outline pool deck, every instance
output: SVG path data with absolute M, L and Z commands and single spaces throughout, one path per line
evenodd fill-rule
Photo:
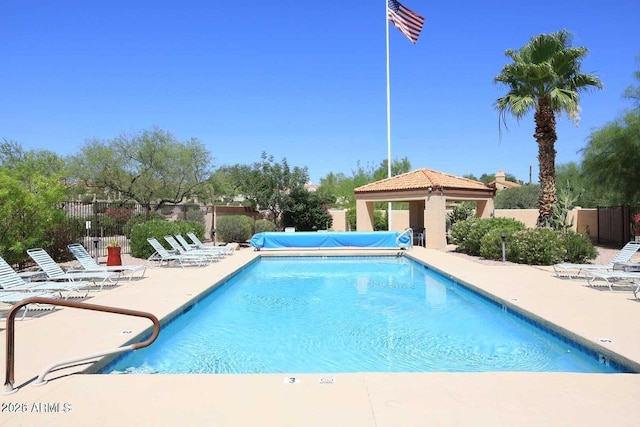
M 1 396 L 0 425 L 67 426 L 177 426 L 344 426 L 348 427 L 437 426 L 637 426 L 636 412 L 640 389 L 640 375 L 631 374 L 505 373 L 443 373 L 397 374 L 375 373 L 340 374 L 206 375 L 98 375 L 76 374 L 88 365 L 59 370 L 48 375 L 46 385 L 36 386 L 30 384 L 44 368 L 56 361 L 120 346 L 149 327 L 149 320 L 64 308 L 55 312 L 16 322 L 16 393 Z M 523 310 L 571 332 L 577 339 L 591 341 L 600 346 L 603 354 L 615 353 L 640 367 L 640 303 L 627 288 L 612 292 L 605 288 L 589 288 L 584 280 L 557 279 L 550 268 L 518 265 L 485 265 L 444 252 L 415 247 L 408 254 L 484 292 L 491 293 L 516 310 Z M 150 312 L 161 318 L 185 307 L 193 298 L 256 257 L 275 253 L 245 248 L 218 262 L 206 267 L 148 269 L 145 279 L 124 282 L 115 288 L 93 293 L 88 303 L 114 306 Z M 6 342 L 6 326 L 4 320 L 0 323 L 1 339 Z M 334 384 L 319 383 L 322 377 L 334 378 Z M 298 378 L 295 384 L 287 383 L 290 376 Z M 5 367 L 5 345 L 0 360 Z M 389 252 L 368 250 L 367 254 Z M 341 251 L 331 250 L 323 253 L 336 254 Z M 290 253 L 278 251 L 276 256 Z

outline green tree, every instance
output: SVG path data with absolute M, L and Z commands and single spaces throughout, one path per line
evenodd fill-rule
M 509 188 L 497 192 L 494 202 L 495 209 L 532 209 L 538 207 L 538 197 L 540 189 L 539 185 L 523 185 L 525 186 Z
M 637 166 L 640 159 L 640 86 L 630 85 L 623 96 L 633 102 L 634 106 L 621 117 L 592 133 L 583 152 L 582 166 L 586 183 L 595 194 L 600 196 L 598 200 L 602 205 L 631 204 L 635 205 L 640 204 L 640 182 L 638 178 Z M 640 82 L 640 71 L 636 71 L 633 76 Z
M 86 143 L 81 149 L 80 153 L 72 158 L 72 174 L 78 184 L 88 187 L 95 187 L 109 191 L 115 196 L 136 201 L 150 210 L 153 203 L 159 208 L 166 204 L 179 203 L 196 195 L 210 176 L 211 158 L 209 152 L 201 142 L 194 138 L 180 142 L 171 133 L 155 127 L 135 135 L 122 135 L 110 141 L 93 140 Z
M 500 73 L 494 79 L 494 83 L 507 85 L 509 92 L 495 102 L 495 106 L 500 115 L 501 123 L 505 123 L 507 114 L 513 115 L 518 120 L 534 110 L 535 130 L 534 136 L 538 145 L 539 175 L 540 186 L 538 226 L 546 226 L 553 213 L 553 206 L 557 200 L 555 178 L 555 170 L 556 115 L 564 112 L 577 123 L 579 110 L 579 93 L 585 90 L 603 87 L 600 79 L 593 74 L 581 73 L 581 63 L 589 51 L 584 47 L 571 47 L 571 33 L 565 29 L 558 32 L 534 36 L 527 44 L 518 50 L 507 49 L 505 53 L 513 62 L 504 66 Z
M 409 172 L 411 168 L 411 164 L 407 157 L 400 159 L 393 159 L 391 163 L 391 176 L 394 176 Z M 388 178 L 388 160 L 384 159 L 380 164 L 377 169 L 374 170 L 370 182 L 374 182 Z
M 234 203 L 235 198 L 240 195 L 235 186 L 233 180 L 226 167 L 223 167 L 218 169 L 214 172 L 203 186 L 203 188 L 198 190 L 198 197 L 207 203 L 214 203 L 217 201 L 227 204 Z
M 330 172 L 325 177 L 320 179 L 320 186 L 317 190 L 318 194 L 325 196 L 332 196 L 335 200 L 333 207 L 337 207 L 342 208 L 349 205 L 352 200 L 354 201 L 353 192 L 349 179 L 344 173 L 336 173 Z
M 602 192 L 599 188 L 595 187 L 590 183 L 585 174 L 581 163 L 571 162 L 556 166 L 556 187 L 565 189 L 570 192 L 575 201 L 574 205 L 586 208 L 593 208 L 597 206 L 604 206 L 609 204 L 610 196 L 609 191 Z
M 495 174 L 491 174 L 483 173 L 478 180 L 479 181 L 484 183 L 487 184 L 495 180 Z
M 591 186 L 600 194 L 607 193 L 608 204 L 640 204 L 640 182 L 638 178 L 638 166 L 640 162 L 640 108 L 627 113 L 620 119 L 608 124 L 601 129 L 591 134 L 587 146 L 583 152 L 583 166 L 586 178 Z
M 50 177 L 55 177 L 59 179 L 61 183 L 64 183 L 63 177 L 66 171 L 66 161 L 56 153 L 46 150 L 31 150 L 25 151 L 20 144 L 14 141 L 9 141 L 5 139 L 0 145 L 0 166 L 7 169 L 15 176 L 26 183 L 30 181 L 31 177 L 39 176 Z
M 388 231 L 388 222 L 387 218 L 386 211 L 376 209 L 375 211 L 374 209 L 373 228 L 374 231 Z M 350 230 L 356 230 L 357 226 L 357 213 L 355 207 L 348 209 L 347 214 L 347 220 Z
M 298 188 L 291 191 L 290 195 L 291 203 L 287 211 L 283 212 L 283 222 L 285 226 L 292 226 L 301 231 L 324 230 L 329 229 L 332 225 L 333 218 L 327 209 L 328 203 L 332 201 L 331 196 L 328 200 L 324 197 L 317 193 L 310 192 L 303 188 Z
M 484 173 L 478 178 L 473 174 L 469 173 L 462 176 L 462 177 L 473 180 L 482 182 L 486 184 L 490 183 L 496 179 L 495 173 Z M 505 180 L 508 181 L 518 183 L 522 185 L 524 181 L 516 179 L 515 175 L 509 173 L 505 173 Z
M 638 81 L 639 85 L 630 85 L 625 91 L 623 96 L 627 99 L 631 100 L 636 108 L 640 108 L 640 69 L 633 74 L 634 78 Z M 640 54 L 637 57 L 637 62 L 640 66 Z
M 332 207 L 344 208 L 347 209 L 355 207 L 355 198 L 354 189 L 360 186 L 373 182 L 387 178 L 388 173 L 387 166 L 388 162 L 385 158 L 376 169 L 370 165 L 362 166 L 358 161 L 356 169 L 351 171 L 352 175 L 349 177 L 342 173 L 335 174 L 330 172 L 326 177 L 320 179 L 320 187 L 317 191 L 323 195 L 331 195 L 335 198 L 335 202 Z M 410 171 L 411 167 L 410 161 L 406 157 L 400 160 L 396 159 L 392 160 L 392 177 Z M 379 207 L 383 210 L 387 207 Z
M 254 208 L 269 210 L 272 219 L 278 229 L 282 229 L 282 213 L 291 207 L 290 191 L 291 192 L 303 187 L 309 180 L 307 167 L 290 167 L 285 157 L 277 163 L 272 156 L 264 152 L 261 155 L 261 161 L 250 166 L 244 165 L 236 165 L 223 169 L 228 173 L 234 189 L 240 192 Z
M 26 259 L 25 250 L 34 247 L 50 248 L 54 243 L 52 236 L 56 236 L 56 230 L 64 226 L 65 216 L 64 207 L 65 192 L 62 176 L 64 161 L 56 155 L 47 151 L 25 151 L 16 143 L 3 142 L 0 147 L 0 253 L 9 264 L 21 264 Z

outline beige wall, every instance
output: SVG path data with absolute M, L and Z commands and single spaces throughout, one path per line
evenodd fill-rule
M 345 209 L 329 209 L 328 213 L 329 212 L 333 219 L 331 230 L 336 231 L 348 231 L 347 210 Z
M 536 226 L 538 215 L 538 209 L 494 209 L 494 217 L 503 218 L 511 218 L 524 223 L 527 228 L 533 228 Z
M 392 218 L 392 227 L 391 227 L 393 231 L 403 231 L 407 229 L 410 225 L 409 210 L 393 210 L 391 220 Z
M 572 230 L 582 233 L 587 232 L 592 240 L 597 240 L 597 209 L 591 209 L 575 208 L 568 213 L 568 222 L 573 222 Z M 495 217 L 510 218 L 517 220 L 525 224 L 529 228 L 535 228 L 538 216 L 538 209 L 495 209 L 494 214 Z
M 597 209 L 593 208 L 590 209 L 576 208 L 569 212 L 569 220 L 573 220 L 574 225 L 573 229 L 580 233 L 588 233 L 592 241 L 597 241 L 598 236 L 597 235 L 598 228 L 597 223 Z
M 569 212 L 568 220 L 573 222 L 573 230 L 582 233 L 588 232 L 592 240 L 597 240 L 597 209 L 588 209 L 576 208 Z M 538 209 L 494 209 L 494 217 L 506 218 L 510 218 L 523 222 L 527 228 L 535 228 L 538 215 Z M 392 231 L 403 231 L 410 226 L 409 210 L 392 210 Z M 346 210 L 336 209 L 328 210 L 333 217 L 333 224 L 332 229 L 335 231 L 349 231 L 348 228 Z M 369 218 L 365 209 L 359 209 L 358 214 L 364 214 L 360 220 L 370 225 L 369 231 L 373 229 L 373 224 Z M 444 227 L 444 218 L 432 227 Z

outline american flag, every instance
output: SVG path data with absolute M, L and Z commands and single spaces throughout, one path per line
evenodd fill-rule
M 388 0 L 388 18 L 390 22 L 411 40 L 414 45 L 417 41 L 424 23 L 424 18 L 405 7 L 396 0 Z

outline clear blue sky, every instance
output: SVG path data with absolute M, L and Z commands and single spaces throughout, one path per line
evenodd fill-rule
M 173 133 L 181 141 L 195 136 L 210 149 L 216 166 L 258 162 L 262 150 L 293 165 L 307 167 L 314 184 L 330 172 L 349 174 L 359 166 L 376 166 L 387 157 L 386 111 L 385 0 L 303 1 L 147 1 L 11 0 L 0 4 L 0 139 L 14 140 L 27 149 L 48 149 L 63 155 L 74 154 L 88 139 L 106 139 L 158 126 Z M 633 81 L 633 72 L 639 69 L 640 39 L 638 0 L 453 1 L 449 2 L 406 0 L 402 4 L 427 18 L 419 41 L 415 46 L 395 28 L 390 26 L 392 133 L 392 158 L 409 157 L 413 169 L 424 167 L 458 175 L 492 173 L 500 169 L 528 182 L 530 165 L 537 183 L 537 147 L 533 137 L 533 117 L 508 122 L 509 130 L 499 139 L 498 116 L 492 103 L 507 90 L 494 85 L 492 80 L 506 62 L 505 48 L 518 49 L 534 35 L 566 28 L 574 33 L 574 45 L 586 46 L 590 51 L 582 70 L 600 75 L 606 89 L 584 95 L 579 129 L 565 117 L 558 119 L 557 164 L 577 161 L 591 131 L 618 117 L 630 104 L 620 96 Z

